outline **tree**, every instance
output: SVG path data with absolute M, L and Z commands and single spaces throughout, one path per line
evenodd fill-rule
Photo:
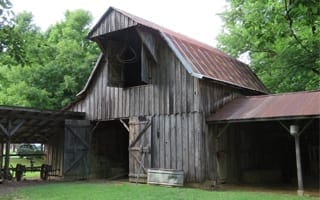
M 75 98 L 75 94 L 80 91 L 88 77 L 92 68 L 93 62 L 97 59 L 98 49 L 95 44 L 86 39 L 86 36 L 89 30 L 89 25 L 92 19 L 92 18 L 89 12 L 82 10 L 77 10 L 73 11 L 67 11 L 65 14 L 65 20 L 50 27 L 46 34 L 46 38 L 51 48 L 51 57 L 48 61 L 45 68 L 41 73 L 45 80 L 52 80 L 50 85 L 46 86 L 46 82 L 38 83 L 44 86 L 47 90 L 55 99 L 54 107 L 57 108 L 64 106 Z
M 25 12 L 19 14 L 12 20 L 13 22 L 10 28 L 10 34 L 14 36 L 14 40 L 8 40 L 7 37 L 3 37 L 3 44 L 5 44 L 1 50 L 0 59 L 0 104 L 25 106 L 52 109 L 59 109 L 67 104 L 75 98 L 75 94 L 80 91 L 89 75 L 95 60 L 98 54 L 98 49 L 96 45 L 90 42 L 85 38 L 91 21 L 91 16 L 88 12 L 81 10 L 75 11 L 67 11 L 65 15 L 65 19 L 58 23 L 53 25 L 44 34 L 33 22 L 33 17 L 31 13 Z
M 251 64 L 252 68 L 272 92 L 282 92 L 319 89 L 320 61 L 320 29 L 320 12 L 319 3 L 315 0 L 303 1 L 305 0 L 282 0 L 278 1 L 268 0 L 259 1 L 251 0 L 232 0 L 230 3 L 230 8 L 221 15 L 224 22 L 224 31 L 218 38 L 220 48 L 233 56 L 237 57 L 246 52 L 249 52 Z
M 4 26 L 11 24 L 11 20 L 14 14 L 12 10 L 12 3 L 8 0 L 0 0 L 0 28 L 2 28 Z

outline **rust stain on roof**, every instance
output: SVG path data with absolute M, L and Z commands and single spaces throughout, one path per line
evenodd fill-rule
M 313 116 L 320 117 L 320 91 L 312 91 L 308 92 L 303 92 L 287 93 L 272 95 L 251 96 L 245 97 L 241 97 L 227 104 L 222 108 L 212 115 L 208 117 L 207 121 L 212 122 L 239 121 L 248 120 L 271 119 L 275 118 L 300 117 L 309 117 Z
M 173 47 L 173 51 L 177 50 L 176 54 L 182 55 L 182 59 L 187 62 L 191 69 L 191 75 L 198 75 L 197 78 L 206 78 L 244 88 L 260 92 L 261 93 L 268 93 L 266 88 L 264 85 L 249 67 L 249 66 L 233 58 L 221 51 L 217 49 L 181 34 L 168 29 L 146 20 L 121 10 L 111 7 L 107 11 L 89 33 L 89 37 L 100 25 L 111 11 L 114 10 L 132 19 L 138 24 L 158 31 L 166 36 L 170 40 L 169 42 L 174 45 Z

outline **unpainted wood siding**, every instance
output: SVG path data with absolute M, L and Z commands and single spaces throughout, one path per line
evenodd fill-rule
M 48 144 L 45 145 L 46 153 L 47 155 L 45 159 L 45 163 L 51 165 L 54 170 L 60 170 L 55 172 L 56 174 L 57 175 L 62 176 L 63 174 L 64 153 L 64 131 L 62 128 L 59 132 L 51 137 Z
M 137 23 L 130 18 L 114 10 L 112 10 L 109 14 L 109 16 L 103 21 L 102 22 L 101 26 L 92 32 L 91 37 L 93 38 L 97 36 L 103 35 L 107 33 L 116 31 L 118 30 L 128 28 L 137 25 Z
M 215 112 L 220 108 L 224 106 L 227 103 L 243 95 L 240 89 L 233 88 L 233 87 L 220 84 L 206 80 L 200 80 L 200 106 L 201 112 L 205 114 L 206 117 L 211 114 Z
M 162 115 L 157 115 L 153 116 L 152 131 L 152 168 L 177 169 L 185 171 L 185 177 L 187 182 L 201 182 L 204 178 L 205 161 L 203 162 L 204 157 L 201 153 L 204 146 L 203 143 L 203 138 L 202 115 L 198 112 L 191 112 L 189 113 Z
M 119 118 L 127 118 L 131 116 L 143 116 L 184 113 L 195 112 L 200 111 L 199 92 L 199 80 L 193 77 L 189 74 L 181 63 L 173 54 L 167 45 L 163 42 L 159 42 L 157 53 L 158 57 L 158 62 L 150 61 L 149 71 L 151 69 L 151 84 L 125 88 L 107 86 L 108 80 L 108 62 L 100 68 L 89 87 L 85 97 L 74 105 L 71 109 L 73 111 L 85 112 L 88 120 L 107 120 Z
M 215 126 L 209 125 L 206 121 L 206 117 L 214 113 L 219 109 L 229 102 L 237 98 L 246 94 L 250 94 L 250 91 L 246 91 L 242 90 L 229 86 L 220 84 L 207 80 L 200 80 L 199 84 L 200 88 L 200 111 L 203 115 L 203 119 L 202 123 L 203 129 L 203 148 L 201 148 L 201 157 L 205 158 L 202 164 L 204 166 L 203 171 L 205 179 L 215 180 L 219 179 L 220 174 L 217 168 L 217 137 L 219 130 Z M 225 149 L 230 149 L 230 146 L 226 146 Z

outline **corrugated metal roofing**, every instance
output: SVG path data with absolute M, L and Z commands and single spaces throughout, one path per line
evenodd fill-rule
M 96 29 L 100 26 L 111 11 L 114 10 L 134 20 L 137 24 L 159 31 L 162 36 L 164 36 L 170 47 L 185 66 L 190 74 L 198 78 L 206 78 L 244 88 L 256 91 L 263 93 L 267 93 L 267 89 L 264 85 L 249 67 L 245 64 L 231 57 L 217 49 L 178 33 L 172 31 L 168 29 L 118 9 L 110 7 L 107 11 L 89 33 L 88 36 L 90 38 Z
M 320 91 L 313 91 L 309 92 L 304 92 L 286 93 L 274 95 L 264 95 L 258 96 L 242 97 L 231 102 L 227 104 L 222 108 L 212 115 L 208 117 L 207 121 L 212 122 L 222 122 L 229 121 L 227 122 L 238 121 L 252 121 L 264 119 L 292 118 L 307 117 L 320 117 Z

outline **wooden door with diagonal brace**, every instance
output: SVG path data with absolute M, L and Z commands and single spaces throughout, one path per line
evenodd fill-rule
M 146 117 L 130 117 L 129 120 L 129 178 L 129 182 L 147 182 L 147 169 L 151 167 L 151 133 L 152 117 L 148 116 Z
M 90 133 L 90 121 L 86 120 L 65 120 L 65 138 L 64 145 L 65 143 L 64 150 L 64 169 L 63 173 L 65 178 L 70 179 L 84 179 L 88 178 L 89 174 L 89 162 L 90 138 L 91 140 Z

